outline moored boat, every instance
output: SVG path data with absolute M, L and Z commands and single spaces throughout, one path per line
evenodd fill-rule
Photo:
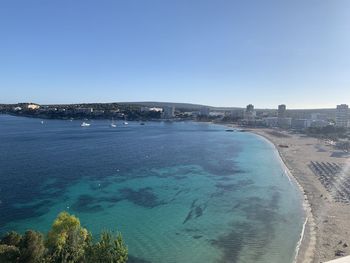
M 81 127 L 88 127 L 92 124 L 85 122 L 83 122 L 81 125 Z

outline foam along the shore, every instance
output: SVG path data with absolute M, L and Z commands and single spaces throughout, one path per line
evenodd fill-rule
M 280 157 L 281 164 L 284 168 L 285 173 L 288 177 L 291 183 L 295 183 L 298 187 L 302 194 L 304 195 L 303 206 L 305 213 L 305 220 L 300 234 L 300 238 L 296 245 L 295 252 L 295 257 L 293 263 L 309 263 L 313 262 L 313 252 L 316 244 L 316 240 L 315 225 L 309 202 L 302 185 L 300 185 L 298 181 L 293 175 L 286 164 L 279 150 L 272 140 L 262 134 L 258 133 L 253 133 L 262 137 L 275 148 L 278 153 Z M 301 248 L 306 248 L 307 246 L 308 253 L 303 252 L 301 253 Z M 306 240 L 305 235 L 306 231 L 308 234 L 308 244 L 306 244 Z M 308 229 L 308 231 L 305 230 Z
M 269 129 L 251 129 L 250 131 L 267 139 L 274 144 L 279 153 L 281 158 L 288 169 L 287 173 L 294 178 L 305 196 L 305 200 L 304 204 L 308 219 L 304 230 L 304 234 L 300 244 L 300 248 L 297 254 L 296 263 L 317 262 L 323 262 L 335 259 L 339 255 L 339 251 L 344 255 L 350 255 L 350 240 L 349 236 L 350 230 L 350 208 L 349 203 L 338 197 L 338 193 L 339 189 L 328 185 L 319 177 L 315 173 L 311 168 L 312 162 L 318 162 L 324 164 L 336 164 L 343 167 L 347 166 L 350 157 L 339 152 L 324 141 L 320 140 L 300 134 L 294 134 L 283 131 L 273 131 Z

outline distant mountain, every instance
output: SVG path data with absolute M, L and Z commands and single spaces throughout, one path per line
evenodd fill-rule
M 198 110 L 204 107 L 206 107 L 213 108 L 213 107 L 205 105 L 195 104 L 187 103 L 183 103 L 163 102 L 150 102 L 146 101 L 148 102 L 117 102 L 117 104 L 123 105 L 127 104 L 128 105 L 136 105 L 148 107 L 160 107 L 158 108 L 167 107 L 174 107 L 179 109 Z
M 224 111 L 225 110 L 230 110 L 241 109 L 243 108 L 235 107 L 217 107 L 206 105 L 187 103 L 183 103 L 163 102 L 156 102 L 149 101 L 145 102 L 117 102 L 117 104 L 126 105 L 124 104 L 137 105 L 148 107 L 160 107 L 160 108 L 168 106 L 170 107 L 174 107 L 178 109 L 188 110 L 192 110 L 194 111 L 199 110 L 204 107 L 208 107 L 212 110 L 220 110 Z

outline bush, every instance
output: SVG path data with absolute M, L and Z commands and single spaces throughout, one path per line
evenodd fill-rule
M 92 236 L 87 229 L 82 227 L 78 218 L 65 212 L 61 212 L 54 222 L 45 240 L 43 235 L 39 232 L 31 230 L 27 231 L 23 236 L 13 231 L 6 234 L 0 241 L 0 262 L 3 263 L 92 263 L 104 262 L 109 263 L 127 263 L 128 251 L 120 233 L 115 237 L 109 232 L 102 232 L 100 239 L 97 243 L 92 243 Z
M 30 230 L 25 232 L 25 234 L 22 238 L 19 245 L 20 253 L 20 262 L 34 263 L 38 263 L 43 261 L 45 250 L 44 242 L 43 241 L 43 237 L 41 233 Z
M 86 258 L 88 263 L 100 263 L 104 262 L 111 263 L 123 263 L 127 262 L 128 256 L 128 252 L 126 247 L 123 241 L 121 234 L 118 234 L 115 239 L 110 232 L 105 232 L 101 234 L 100 241 L 95 244 L 91 245 L 88 253 Z
M 20 250 L 16 247 L 17 246 L 1 244 L 3 245 L 0 245 L 0 262 L 3 263 L 8 263 L 19 262 Z

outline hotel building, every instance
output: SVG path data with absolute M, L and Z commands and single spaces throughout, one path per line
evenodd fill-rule
M 342 105 L 337 105 L 336 112 L 336 126 L 339 127 L 349 127 L 349 109 L 348 105 L 344 104 L 340 104 Z

